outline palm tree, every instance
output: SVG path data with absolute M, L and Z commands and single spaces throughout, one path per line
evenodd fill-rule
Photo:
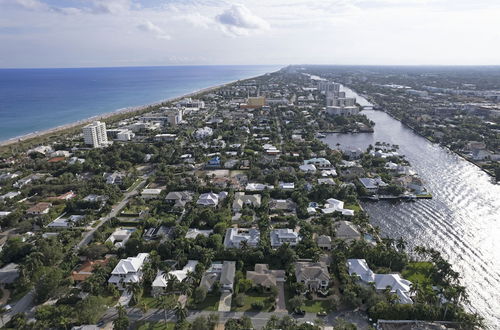
M 134 296 L 132 298 L 133 300 L 133 304 L 137 304 L 138 303 L 143 291 L 142 285 L 139 283 L 134 283 L 130 282 L 132 283 L 127 283 L 126 286 L 127 293 L 128 293 Z
M 174 310 L 175 310 L 175 314 L 178 322 L 182 322 L 186 319 L 188 315 L 188 311 L 187 310 L 182 304 L 178 302 Z
M 396 242 L 396 246 L 399 251 L 403 251 L 406 247 L 406 244 L 403 238 L 401 236 Z
M 167 322 L 167 311 L 171 309 L 172 307 L 172 303 L 168 296 L 164 295 L 160 295 L 162 296 L 158 296 L 156 302 L 160 310 L 161 309 L 162 309 L 164 313 L 164 320 L 166 324 Z
M 177 288 L 180 282 L 176 276 L 172 274 L 168 274 L 166 280 L 166 289 L 167 293 L 173 293 Z M 164 275 L 165 277 L 165 274 Z

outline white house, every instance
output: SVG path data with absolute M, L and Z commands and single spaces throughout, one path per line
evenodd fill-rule
M 287 190 L 294 190 L 295 188 L 295 184 L 293 182 L 289 183 L 284 182 L 280 182 L 279 185 L 280 189 Z
M 184 269 L 170 271 L 166 274 L 162 271 L 158 272 L 156 277 L 152 284 L 152 291 L 155 296 L 162 294 L 167 286 L 168 280 L 170 276 L 174 276 L 180 283 L 187 277 L 188 273 L 194 273 L 197 265 L 199 261 L 193 260 L 188 260 L 187 264 L 182 268 Z
M 195 136 L 196 138 L 201 140 L 212 136 L 213 135 L 213 131 L 212 128 L 208 127 L 204 127 L 197 130 L 196 129 Z
M 244 241 L 250 247 L 256 247 L 260 239 L 260 234 L 259 230 L 252 228 L 248 229 L 244 228 L 227 228 L 224 243 L 225 248 L 241 248 Z
M 326 203 L 321 211 L 325 214 L 330 214 L 335 212 L 339 212 L 347 216 L 352 216 L 354 215 L 354 211 L 349 209 L 345 209 L 344 206 L 344 202 L 333 198 L 331 198 L 326 201 Z
M 149 257 L 149 253 L 140 253 L 135 257 L 129 257 L 129 258 L 120 260 L 116 266 L 111 273 L 111 277 L 109 278 L 108 282 L 114 284 L 121 290 L 125 289 L 125 285 L 128 283 L 139 283 L 142 279 L 142 267 Z
M 202 230 L 195 228 L 189 228 L 185 236 L 185 238 L 191 239 L 195 239 L 200 235 L 207 237 L 211 235 L 213 232 L 213 230 Z
M 311 173 L 316 172 L 317 169 L 315 165 L 311 164 L 308 164 L 304 165 L 300 165 L 299 168 L 302 171 L 307 173 Z
M 141 194 L 141 197 L 144 199 L 154 199 L 158 198 L 162 191 L 162 189 L 144 189 Z
M 118 228 L 112 233 L 106 241 L 106 242 L 110 242 L 112 243 L 117 247 L 123 247 L 124 245 L 129 239 L 132 234 L 135 230 L 136 229 L 128 229 Z
M 412 283 L 409 281 L 401 278 L 399 274 L 374 274 L 372 270 L 368 266 L 365 259 L 348 259 L 347 264 L 348 270 L 350 275 L 357 275 L 363 283 L 374 283 L 376 290 L 381 291 L 385 290 L 388 287 L 390 287 L 391 293 L 395 293 L 399 299 L 399 303 L 406 304 L 412 304 L 413 302 L 410 296 L 410 292 Z
M 197 200 L 197 205 L 208 206 L 214 207 L 218 206 L 219 202 L 224 199 L 227 195 L 227 192 L 222 192 L 218 194 L 216 194 L 212 192 L 208 193 L 205 193 L 200 195 L 198 201 Z
M 331 162 L 328 160 L 324 158 L 311 158 L 313 159 L 305 160 L 304 161 L 304 165 L 313 165 L 317 168 L 330 168 L 331 166 Z

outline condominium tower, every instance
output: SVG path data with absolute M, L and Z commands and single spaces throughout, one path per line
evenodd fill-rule
M 88 125 L 83 127 L 83 133 L 85 144 L 90 145 L 94 148 L 104 147 L 108 145 L 108 141 L 106 131 L 106 123 L 98 121 L 94 121 L 94 122 Z

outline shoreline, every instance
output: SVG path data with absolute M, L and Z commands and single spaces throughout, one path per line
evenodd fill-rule
M 142 105 L 117 109 L 112 111 L 68 123 L 40 131 L 37 131 L 0 141 L 0 148 L 14 145 L 18 143 L 28 142 L 33 139 L 43 137 L 47 135 L 52 134 L 71 129 L 90 123 L 97 120 L 104 120 L 112 118 L 116 116 L 127 114 L 131 114 L 145 110 L 149 108 L 164 105 L 162 104 L 178 101 L 190 97 L 205 93 L 231 85 L 238 82 L 257 78 L 269 74 L 274 73 L 282 69 L 281 67 L 280 69 L 249 77 L 235 80 L 220 84 L 199 89 L 188 93 L 158 101 L 156 101 Z
M 346 87 L 356 94 L 361 96 L 367 100 L 371 105 L 373 109 L 365 109 L 368 110 L 381 111 L 385 113 L 402 124 L 403 125 L 408 128 L 414 133 L 419 136 L 425 139 L 434 145 L 437 145 L 443 148 L 456 155 L 462 159 L 472 164 L 488 175 L 492 179 L 495 184 L 498 184 L 494 174 L 485 169 L 474 161 L 467 158 L 459 152 L 453 150 L 448 147 L 437 142 L 431 140 L 427 137 L 421 134 L 414 128 L 403 122 L 399 119 L 387 111 L 383 109 L 377 110 L 373 108 L 373 104 L 371 102 L 368 98 L 372 98 L 369 95 L 359 94 L 352 88 L 348 86 L 341 84 Z

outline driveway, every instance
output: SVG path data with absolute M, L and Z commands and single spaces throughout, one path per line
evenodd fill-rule
M 232 294 L 231 292 L 223 292 L 221 295 L 219 303 L 218 310 L 220 312 L 228 312 L 231 310 Z
M 277 282 L 278 294 L 276 301 L 276 312 L 287 312 L 285 300 L 285 295 L 284 282 Z

